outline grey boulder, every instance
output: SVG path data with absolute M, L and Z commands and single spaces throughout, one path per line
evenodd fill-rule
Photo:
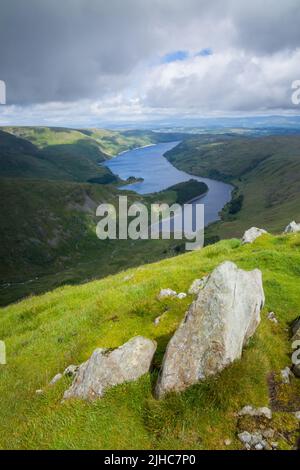
M 118 348 L 113 350 L 103 349 L 96 349 L 88 361 L 84 363 L 79 367 L 74 380 L 71 386 L 64 394 L 64 400 L 70 398 L 95 399 L 103 396 L 106 389 L 115 385 L 136 380 L 149 371 L 154 354 L 157 346 L 155 342 L 141 336 L 136 336 Z
M 252 227 L 244 233 L 242 240 L 242 243 L 245 244 L 253 243 L 256 239 L 262 235 L 267 233 L 266 230 L 255 227 Z
M 298 224 L 294 221 L 292 221 L 292 222 L 288 224 L 284 231 L 284 233 L 295 233 L 300 232 L 300 224 Z
M 233 262 L 225 262 L 213 271 L 206 284 L 190 307 L 184 319 L 168 344 L 163 361 L 162 368 L 156 387 L 156 394 L 158 398 L 169 392 L 183 390 L 195 383 L 219 372 L 235 360 L 241 357 L 243 347 L 254 333 L 260 321 L 260 313 L 265 300 L 262 282 L 262 273 L 258 270 L 249 272 L 239 269 Z

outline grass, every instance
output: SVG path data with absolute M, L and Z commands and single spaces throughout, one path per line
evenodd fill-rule
M 300 306 L 299 278 L 300 272 L 300 235 L 278 236 L 265 235 L 251 245 L 242 247 L 237 239 L 223 241 L 198 251 L 137 268 L 79 286 L 65 286 L 43 295 L 30 298 L 2 309 L 0 317 L 0 338 L 6 341 L 8 364 L 0 368 L 0 448 L 9 449 L 223 449 L 226 437 L 232 440 L 231 448 L 241 448 L 236 436 L 237 424 L 236 411 L 246 404 L 258 406 L 270 405 L 267 377 L 272 371 L 277 373 L 290 362 L 291 353 L 288 328 L 292 320 L 299 314 Z M 232 260 L 244 269 L 260 268 L 263 273 L 266 301 L 261 324 L 245 350 L 242 357 L 216 377 L 192 387 L 182 394 L 173 394 L 161 401 L 154 400 L 152 391 L 167 343 L 192 300 L 191 295 L 183 300 L 174 299 L 156 300 L 160 288 L 169 287 L 178 291 L 186 291 L 193 280 L 210 272 L 223 260 Z M 78 400 L 61 403 L 63 391 L 69 386 L 70 380 L 65 378 L 52 387 L 47 385 L 53 376 L 70 364 L 85 361 L 96 347 L 117 347 L 135 335 L 142 335 L 156 340 L 158 344 L 153 370 L 136 382 L 115 387 L 108 391 L 103 399 L 90 403 Z M 274 310 L 280 325 L 275 325 L 266 319 L 266 312 Z M 275 415 L 275 426 L 282 427 L 285 415 L 279 411 Z M 153 324 L 153 320 L 163 313 L 163 318 L 157 327 Z M 300 383 L 295 380 L 293 386 L 300 394 Z M 41 388 L 45 391 L 42 395 L 36 395 L 35 390 Z M 285 442 L 281 441 L 281 448 L 292 447 Z

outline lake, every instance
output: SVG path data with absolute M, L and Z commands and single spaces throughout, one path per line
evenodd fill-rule
M 164 156 L 165 153 L 175 147 L 180 142 L 169 142 L 157 144 L 128 151 L 122 153 L 104 163 L 114 174 L 125 180 L 132 176 L 136 178 L 143 178 L 143 181 L 131 184 L 121 187 L 122 189 L 131 190 L 141 194 L 146 194 L 161 191 L 175 184 L 193 179 L 204 183 L 208 186 L 209 190 L 206 194 L 198 199 L 193 200 L 193 204 L 199 203 L 204 204 L 205 210 L 205 226 L 220 219 L 219 213 L 222 209 L 231 199 L 232 186 L 222 182 L 207 178 L 198 177 L 179 170 L 172 165 Z

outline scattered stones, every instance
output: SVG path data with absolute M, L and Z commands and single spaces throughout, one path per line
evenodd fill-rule
M 238 416 L 247 416 L 260 417 L 264 417 L 270 420 L 272 419 L 272 413 L 271 409 L 267 407 L 263 407 L 255 408 L 250 405 L 248 405 L 244 407 L 238 412 Z
M 64 399 L 74 398 L 95 399 L 103 396 L 106 389 L 115 385 L 136 380 L 149 371 L 157 345 L 154 341 L 148 339 L 141 336 L 136 336 L 118 348 L 113 350 L 103 349 L 96 349 L 93 353 L 89 360 L 81 365 L 78 370 L 72 385 L 64 394 Z
M 292 376 L 292 373 L 289 367 L 285 367 L 281 372 L 282 382 L 285 384 L 290 384 L 290 376 Z
M 53 385 L 57 383 L 63 376 L 61 373 L 59 373 L 55 375 L 50 382 L 49 385 Z
M 252 227 L 244 233 L 242 240 L 242 244 L 244 244 L 253 243 L 256 239 L 262 235 L 268 233 L 263 229 L 261 229 L 256 227 Z
M 166 288 L 161 290 L 158 296 L 159 299 L 163 299 L 169 297 L 173 297 L 177 296 L 177 292 L 169 288 Z
M 264 295 L 262 283 L 262 274 L 258 269 L 250 272 L 239 269 L 233 262 L 224 262 L 213 271 L 206 284 L 190 307 L 184 319 L 167 346 L 161 371 L 156 388 L 156 397 L 162 397 L 165 393 L 173 391 L 180 391 L 197 382 L 217 373 L 241 356 L 243 348 L 254 333 L 260 321 L 260 311 L 264 304 Z
M 181 300 L 187 297 L 187 294 L 182 292 L 178 294 L 177 293 L 177 298 Z
M 202 288 L 203 289 L 205 286 L 209 277 L 210 276 L 206 276 L 200 279 L 195 279 L 191 285 L 188 291 L 189 294 L 192 295 L 198 295 L 198 294 Z
M 300 224 L 298 224 L 294 221 L 292 221 L 292 222 L 288 224 L 284 231 L 284 233 L 295 233 L 300 232 Z
M 64 370 L 63 374 L 64 376 L 73 377 L 75 376 L 79 368 L 79 366 L 77 365 L 70 365 Z
M 269 312 L 267 316 L 268 320 L 269 320 L 274 323 L 277 324 L 278 324 L 278 319 L 276 317 L 274 312 Z
M 247 431 L 242 431 L 244 432 L 238 434 L 238 437 L 240 441 L 244 444 L 246 449 L 248 450 L 252 449 L 259 450 L 267 449 L 268 445 L 267 441 L 265 440 L 260 432 L 256 432 L 250 433 Z

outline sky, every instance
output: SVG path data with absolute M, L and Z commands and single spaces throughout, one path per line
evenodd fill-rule
M 96 127 L 125 123 L 172 122 L 206 117 L 299 114 L 300 107 L 292 103 L 292 83 L 300 78 L 300 0 L 92 0 L 0 0 L 0 79 L 6 83 L 7 105 L 0 105 L 0 125 L 38 125 Z

